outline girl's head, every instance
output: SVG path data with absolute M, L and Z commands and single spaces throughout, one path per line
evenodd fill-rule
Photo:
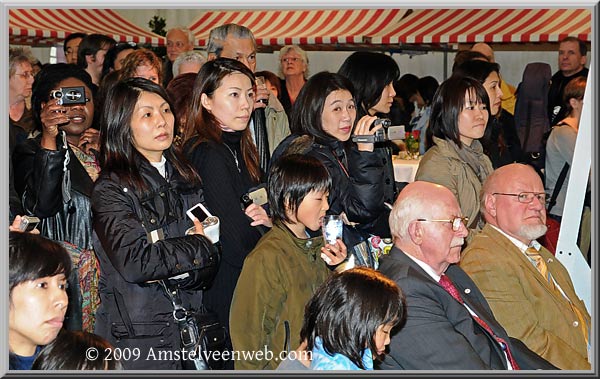
M 63 63 L 57 63 L 45 67 L 39 72 L 33 85 L 32 98 L 31 100 L 32 104 L 33 116 L 38 130 L 42 131 L 41 113 L 46 104 L 51 98 L 51 91 L 66 87 L 83 86 L 85 90 L 86 104 L 64 105 L 67 116 L 71 117 L 68 123 L 59 127 L 65 131 L 67 135 L 79 137 L 86 130 L 94 124 L 94 95 L 91 89 L 95 87 L 89 74 L 84 70 L 74 65 Z
M 120 72 L 120 79 L 124 79 L 137 77 L 146 79 L 160 85 L 162 82 L 162 63 L 160 58 L 153 52 L 151 50 L 142 48 L 143 49 L 136 50 L 127 55 L 123 62 Z
M 428 146 L 433 145 L 432 136 L 452 141 L 461 149 L 463 143 L 470 147 L 473 140 L 483 138 L 489 116 L 489 99 L 486 91 L 479 81 L 473 78 L 454 75 L 441 84 L 434 96 L 427 135 Z
M 108 354 L 115 349 L 108 341 L 97 335 L 82 331 L 74 331 L 62 330 L 54 341 L 43 348 L 40 352 L 33 364 L 32 370 L 123 370 L 121 362 Z M 91 347 L 99 354 L 95 359 L 90 359 L 88 355 Z
M 320 221 L 329 207 L 327 200 L 328 194 L 331 187 L 331 179 L 326 169 L 318 159 L 310 156 L 295 154 L 283 156 L 272 165 L 268 179 L 268 195 L 273 221 L 289 224 L 295 224 L 299 223 L 314 231 L 318 230 L 320 226 Z
M 303 86 L 293 106 L 290 124 L 291 131 L 296 134 L 313 136 L 317 142 L 321 143 L 338 140 L 347 141 L 350 137 L 356 118 L 356 108 L 353 93 L 352 83 L 345 77 L 338 74 L 326 72 L 321 72 L 312 76 Z
M 359 367 L 364 369 L 362 361 L 363 352 L 364 348 L 370 348 L 374 356 L 381 356 L 385 349 L 385 345 L 389 344 L 389 333 L 391 328 L 401 322 L 405 316 L 405 297 L 396 283 L 375 270 L 364 267 L 358 267 L 338 274 L 334 274 L 320 286 L 305 307 L 304 321 L 300 335 L 301 341 L 306 340 L 308 345 L 308 350 L 312 350 L 314 346 L 316 337 L 321 337 L 324 349 L 331 354 L 338 353 L 343 354 Z
M 419 78 L 417 82 L 417 90 L 424 104 L 419 104 L 419 106 L 429 106 L 431 105 L 436 91 L 439 86 L 438 81 L 434 77 L 430 76 L 424 76 L 426 77 Z
M 248 126 L 253 110 L 255 94 L 255 78 L 253 72 L 241 62 L 226 58 L 218 58 L 204 64 L 199 72 L 194 85 L 190 109 L 186 122 L 188 126 L 185 131 L 184 142 L 193 137 L 198 136 L 197 144 L 203 141 L 222 142 L 222 132 L 242 132 L 241 148 L 244 160 L 252 178 L 259 181 L 260 175 L 256 147 L 253 142 Z
M 16 354 L 26 356 L 33 355 L 36 347 L 47 344 L 54 339 L 62 327 L 68 303 L 66 291 L 66 282 L 71 270 L 71 258 L 64 248 L 60 244 L 40 236 L 28 233 L 10 232 L 9 237 L 9 341 L 10 351 Z
M 339 69 L 338 74 L 343 75 L 351 81 L 354 87 L 354 93 L 358 110 L 358 118 L 368 114 L 373 115 L 380 113 L 385 114 L 389 113 L 394 97 L 396 93 L 393 86 L 393 82 L 399 78 L 400 72 L 398 65 L 391 57 L 383 53 L 367 52 L 355 52 L 347 58 Z
M 491 116 L 497 116 L 500 112 L 503 94 L 501 90 L 500 75 L 500 68 L 499 64 L 477 59 L 478 60 L 470 60 L 460 64 L 453 73 L 453 75 L 462 76 L 469 76 L 479 81 L 484 87 L 488 95 L 490 104 L 489 112 Z
M 100 152 L 103 170 L 110 171 L 115 171 L 133 179 L 138 185 L 143 186 L 133 157 L 139 156 L 151 162 L 160 162 L 163 155 L 168 158 L 175 167 L 186 180 L 196 183 L 198 180 L 193 171 L 176 152 L 172 144 L 174 136 L 175 117 L 166 91 L 159 85 L 143 78 L 129 78 L 114 84 L 110 89 L 105 100 L 101 122 Z

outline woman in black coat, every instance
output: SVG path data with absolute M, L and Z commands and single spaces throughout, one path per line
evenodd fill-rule
M 94 183 L 101 169 L 96 155 L 99 148 L 99 132 L 94 127 L 95 114 L 92 80 L 88 73 L 74 65 L 54 64 L 46 67 L 37 75 L 32 94 L 32 112 L 39 135 L 25 140 L 14 149 L 13 161 L 15 188 L 23 202 L 23 209 L 27 215 L 33 215 L 41 219 L 40 231 L 42 235 L 61 243 L 71 255 L 74 267 L 69 280 L 69 308 L 65 322 L 66 327 L 71 330 L 93 331 L 95 314 L 99 302 L 97 261 L 93 252 L 90 198 Z M 60 104 L 59 99 L 51 96 L 52 91 L 68 87 L 78 87 L 81 102 Z
M 192 223 L 185 211 L 203 200 L 200 180 L 189 164 L 177 154 L 172 146 L 175 120 L 168 97 L 163 88 L 145 79 L 135 78 L 119 82 L 110 89 L 104 105 L 101 127 L 101 156 L 104 169 L 94 188 L 92 196 L 94 246 L 101 266 L 100 287 L 101 305 L 98 311 L 95 333 L 105 338 L 116 348 L 139 349 L 140 359 L 123 359 L 125 369 L 165 369 L 172 370 L 186 368 L 189 362 L 172 353 L 182 349 L 179 327 L 173 317 L 174 307 L 160 281 L 178 287 L 182 306 L 189 311 L 199 310 L 202 305 L 202 289 L 210 283 L 218 264 L 217 249 L 203 233 L 202 224 L 197 220 Z M 189 235 L 185 232 L 193 226 L 195 230 Z M 159 354 L 166 354 L 167 359 L 158 359 Z
M 342 75 L 327 72 L 321 72 L 312 76 L 303 87 L 294 106 L 291 121 L 292 135 L 282 142 L 274 153 L 272 161 L 284 154 L 297 153 L 312 155 L 323 163 L 332 178 L 332 186 L 329 196 L 329 209 L 327 214 L 338 215 L 343 213 L 351 225 L 356 224 L 356 229 L 346 224 L 343 240 L 360 264 L 374 265 L 372 261 L 364 260 L 361 251 L 366 240 L 371 229 L 372 224 L 384 211 L 383 163 L 375 149 L 373 143 L 354 143 L 350 141 L 351 134 L 362 135 L 371 135 L 381 128 L 381 124 L 369 129 L 377 117 L 366 115 L 357 120 L 357 112 L 352 83 Z

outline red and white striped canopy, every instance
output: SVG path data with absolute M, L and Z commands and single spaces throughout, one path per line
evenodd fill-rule
M 234 23 L 245 26 L 252 30 L 258 45 L 283 45 L 294 44 L 303 45 L 326 44 L 364 44 L 365 37 L 382 33 L 391 25 L 399 25 L 407 10 L 397 9 L 365 9 L 361 10 L 249 10 L 227 11 L 210 11 L 202 12 L 200 16 L 188 26 L 197 39 L 198 46 L 207 46 L 210 29 L 228 23 Z
M 591 41 L 591 11 L 587 9 L 417 9 L 398 24 L 386 29 L 384 33 L 379 33 L 371 38 L 371 43 L 385 45 L 402 43 L 411 44 L 472 43 L 478 42 L 515 43 L 536 42 L 554 42 L 559 41 L 568 36 L 575 36 L 584 41 Z
M 125 19 L 117 13 L 109 9 L 9 9 L 9 42 L 15 44 L 40 45 L 51 45 L 66 38 L 72 32 L 98 33 L 107 35 L 120 42 L 133 42 L 155 46 L 162 46 L 166 44 L 165 38 L 141 28 Z

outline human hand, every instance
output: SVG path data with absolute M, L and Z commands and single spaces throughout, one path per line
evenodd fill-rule
M 335 244 L 327 244 L 321 248 L 321 257 L 328 265 L 332 266 L 336 266 L 341 263 L 346 259 L 347 255 L 347 250 L 346 246 L 341 239 L 338 238 Z
M 259 78 L 257 78 L 255 98 L 254 109 L 260 108 L 264 108 L 267 106 L 270 94 L 268 89 L 263 79 L 262 84 Z
M 52 99 L 42 105 L 40 113 L 40 118 L 42 125 L 42 138 L 43 140 L 42 147 L 52 150 L 56 150 L 56 144 L 55 139 L 59 132 L 59 126 L 64 125 L 69 123 L 69 118 L 66 114 L 66 110 L 63 106 L 58 104 L 59 99 Z
M 93 128 L 89 128 L 80 135 L 79 140 L 78 147 L 83 150 L 87 155 L 91 154 L 91 150 L 99 151 L 100 138 L 100 134 L 98 130 Z
M 18 214 L 13 221 L 13 222 L 9 227 L 9 231 L 18 232 L 23 232 L 20 228 L 21 221 L 22 217 Z M 34 234 L 40 234 L 40 231 L 36 228 L 30 231 L 29 232 L 29 233 Z
M 250 225 L 253 226 L 263 225 L 268 227 L 272 227 L 272 221 L 263 207 L 256 204 L 252 202 L 245 210 L 245 214 L 253 220 Z
M 356 124 L 353 134 L 356 135 L 371 135 L 375 134 L 375 132 L 383 127 L 381 124 L 376 126 L 374 126 L 371 130 L 371 126 L 378 117 L 374 116 L 364 115 Z M 357 147 L 359 151 L 367 151 L 372 152 L 374 149 L 374 143 L 357 143 Z

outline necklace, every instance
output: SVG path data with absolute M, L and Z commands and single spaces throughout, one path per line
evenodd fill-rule
M 237 152 L 233 150 L 225 143 L 222 144 L 229 150 L 233 157 L 235 161 L 236 166 L 239 173 L 241 173 L 241 169 L 240 168 L 238 159 L 237 154 Z

